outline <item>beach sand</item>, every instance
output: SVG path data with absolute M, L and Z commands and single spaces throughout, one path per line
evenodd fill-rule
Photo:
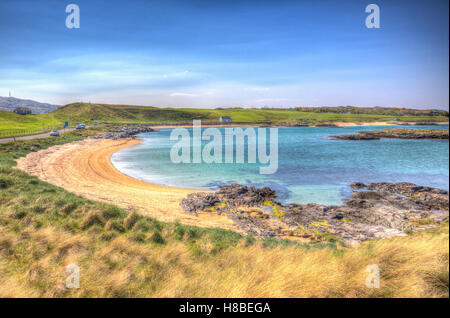
M 165 222 L 173 222 L 177 221 L 183 224 L 204 227 L 218 227 L 241 232 L 230 219 L 224 215 L 220 216 L 214 213 L 199 213 L 198 218 L 181 210 L 179 204 L 181 199 L 186 197 L 190 193 L 199 191 L 188 189 L 173 188 L 150 184 L 127 176 L 118 171 L 111 163 L 110 158 L 112 154 L 123 148 L 135 145 L 141 141 L 132 138 L 117 140 L 104 140 L 88 139 L 78 142 L 56 146 L 36 152 L 30 153 L 26 156 L 17 160 L 17 168 L 37 177 L 42 180 L 89 199 L 113 204 L 128 210 L 135 210 L 140 214 L 152 217 Z

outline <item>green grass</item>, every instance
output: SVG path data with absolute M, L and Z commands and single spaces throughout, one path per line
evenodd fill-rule
M 444 297 L 448 297 L 448 222 L 438 228 L 390 240 L 377 240 L 365 243 L 358 249 L 348 248 L 336 242 L 299 243 L 271 238 L 259 240 L 251 236 L 242 236 L 229 230 L 201 228 L 174 223 L 166 223 L 106 204 L 88 200 L 47 183 L 14 168 L 16 159 L 27 154 L 31 147 L 42 149 L 56 145 L 83 139 L 86 134 L 96 134 L 107 128 L 97 127 L 83 131 L 73 131 L 59 137 L 0 144 L 0 297 Z M 380 264 L 382 289 L 365 288 L 366 269 L 367 264 Z M 81 269 L 80 289 L 67 289 L 64 284 L 67 276 L 65 269 L 68 264 L 77 264 Z
M 314 123 L 330 123 L 339 121 L 346 122 L 361 122 L 394 121 L 397 117 L 402 122 L 419 121 L 423 122 L 448 121 L 448 117 L 439 115 L 434 116 L 420 115 L 415 116 L 396 114 L 391 115 L 373 114 L 349 114 L 333 112 L 321 112 L 301 111 L 294 109 L 212 109 L 162 108 L 119 105 L 107 105 L 83 103 L 75 103 L 60 108 L 50 114 L 30 115 L 23 116 L 8 112 L 0 111 L 0 131 L 13 129 L 32 130 L 40 132 L 48 126 L 47 131 L 54 127 L 60 127 L 68 120 L 71 127 L 81 123 L 89 123 L 91 118 L 100 122 L 115 123 L 187 123 L 195 119 L 199 119 L 208 122 L 218 122 L 221 116 L 230 116 L 234 122 L 245 123 L 293 123 L 296 118 L 315 119 Z
M 24 115 L 20 115 L 10 112 L 0 110 L 0 129 L 39 129 L 45 126 L 60 126 L 64 124 L 64 122 L 57 118 L 54 113 L 44 114 L 34 115 L 36 114 Z
M 207 121 L 219 121 L 220 116 L 230 116 L 234 122 L 251 123 L 261 123 L 265 122 L 272 123 L 290 121 L 299 118 L 309 118 L 324 122 L 343 121 L 347 122 L 382 121 L 392 121 L 398 118 L 402 121 L 445 121 L 449 119 L 444 116 L 424 116 L 359 114 L 321 113 L 307 112 L 303 112 L 291 109 L 225 109 L 221 110 L 215 109 L 196 109 L 184 108 L 178 109 L 115 105 L 103 105 L 80 103 L 76 103 L 61 108 L 54 112 L 55 116 L 62 119 L 71 118 L 76 121 L 85 121 L 91 118 L 103 121 L 122 123 L 134 122 L 141 123 L 152 123 L 185 122 L 195 119 L 199 119 Z
M 13 136 L 19 136 L 35 134 L 46 132 L 55 129 L 60 129 L 64 126 L 64 122 L 56 118 L 54 114 L 26 115 L 26 116 L 0 110 L 0 138 L 3 138 Z

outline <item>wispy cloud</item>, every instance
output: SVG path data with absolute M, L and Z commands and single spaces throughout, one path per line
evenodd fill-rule
M 249 88 L 245 88 L 250 91 L 261 92 L 265 92 L 270 90 L 270 88 L 268 87 L 247 87 Z
M 173 92 L 175 93 L 172 93 L 168 96 L 175 97 L 195 97 L 199 95 L 195 94 L 184 93 L 178 92 Z

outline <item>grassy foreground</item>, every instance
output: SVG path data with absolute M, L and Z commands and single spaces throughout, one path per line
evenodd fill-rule
M 449 297 L 449 245 L 448 222 L 435 229 L 393 239 L 366 242 L 357 248 L 346 247 L 338 241 L 301 244 L 280 240 L 258 240 L 252 237 L 243 237 L 233 232 L 219 229 L 205 229 L 185 226 L 175 223 L 165 223 L 108 205 L 84 199 L 15 169 L 13 159 L 25 155 L 31 147 L 42 148 L 82 139 L 85 132 L 71 132 L 60 137 L 19 142 L 0 145 L 0 297 Z M 66 277 L 65 269 L 68 264 L 76 264 L 81 268 L 80 289 L 66 289 L 65 284 Z M 368 264 L 378 264 L 381 280 L 379 289 L 370 289 L 365 286 Z

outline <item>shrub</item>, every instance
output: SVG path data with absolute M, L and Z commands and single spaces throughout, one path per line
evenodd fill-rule
M 248 247 L 254 244 L 256 241 L 255 237 L 251 235 L 247 235 L 245 238 L 245 246 Z
M 85 218 L 83 220 L 81 227 L 82 229 L 86 229 L 92 226 L 93 225 L 102 225 L 102 226 L 106 223 L 104 218 L 102 214 L 98 211 L 94 211 L 96 210 L 89 212 Z
M 184 233 L 183 237 L 183 241 L 184 240 L 194 239 L 199 237 L 199 232 L 194 229 L 189 229 Z
M 63 213 L 68 214 L 70 213 L 78 207 L 78 203 L 73 202 L 71 203 L 70 203 L 64 206 L 61 210 Z
M 16 209 L 10 214 L 10 218 L 11 217 L 15 219 L 22 219 L 29 213 L 26 210 L 20 207 L 16 207 Z
M 139 219 L 134 227 L 134 229 L 139 230 L 146 232 L 150 231 L 151 227 L 149 223 L 148 219 L 142 218 L 140 219 Z
M 145 242 L 146 238 L 146 235 L 145 234 L 141 232 L 137 232 L 130 236 L 131 239 L 137 242 L 141 243 Z
M 106 219 L 116 218 L 122 215 L 122 212 L 120 208 L 113 206 L 105 205 L 102 207 L 103 215 Z
M 165 241 L 163 237 L 160 232 L 156 231 L 155 232 L 154 231 L 150 237 L 150 241 L 157 244 L 165 244 Z
M 116 237 L 117 235 L 117 233 L 112 231 L 107 231 L 109 232 L 105 232 L 100 235 L 100 239 L 104 241 L 110 241 Z
M 11 177 L 0 177 L 0 188 L 3 189 L 9 188 L 9 187 L 13 185 L 14 182 L 13 181 Z
M 119 232 L 123 232 L 124 230 L 124 228 L 122 224 L 117 221 L 112 220 L 108 220 L 105 226 L 105 230 L 110 231 L 115 230 Z
M 41 214 L 39 213 L 44 213 L 47 209 L 48 208 L 44 205 L 37 203 L 39 204 L 35 204 L 32 208 L 32 210 L 36 213 Z
M 10 255 L 13 253 L 12 248 L 13 245 L 9 237 L 1 237 L 0 240 L 0 254 L 2 254 L 5 256 Z
M 134 212 L 129 213 L 125 219 L 124 218 L 123 224 L 124 228 L 128 230 L 132 228 L 135 224 L 136 223 L 138 218 L 137 214 L 133 211 Z
M 177 222 L 174 227 L 174 234 L 176 239 L 178 240 L 182 240 L 184 236 L 185 232 L 185 229 L 181 224 Z

